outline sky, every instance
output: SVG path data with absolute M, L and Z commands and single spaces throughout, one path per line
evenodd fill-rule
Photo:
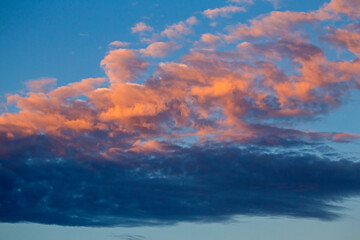
M 359 239 L 360 197 L 360 130 L 358 126 L 360 119 L 360 0 L 329 0 L 325 1 L 269 0 L 147 1 L 0 1 L 0 8 L 0 179 L 0 237 L 6 239 L 96 239 L 150 240 L 173 239 L 207 240 L 216 239 Z

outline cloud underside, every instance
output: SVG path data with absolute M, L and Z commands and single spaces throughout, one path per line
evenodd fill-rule
M 354 21 L 359 15 L 360 0 L 333 0 L 318 10 L 310 12 L 275 11 L 250 20 L 245 24 L 228 26 L 226 33 L 202 33 L 198 40 L 191 43 L 198 20 L 195 16 L 168 26 L 161 32 L 141 22 L 132 27 L 132 32 L 147 37 L 148 46 L 140 49 L 123 49 L 131 43 L 116 41 L 110 43 L 111 49 L 100 63 L 106 74 L 104 78 L 89 78 L 58 87 L 54 78 L 33 79 L 27 83 L 28 92 L 8 96 L 5 108 L 16 105 L 17 111 L 0 114 L 0 222 L 32 222 L 76 226 L 128 226 L 173 224 L 184 221 L 206 222 L 231 220 L 237 215 L 308 217 L 328 220 L 340 217 L 336 203 L 348 197 L 358 196 L 360 189 L 360 163 L 338 155 L 325 146 L 334 142 L 349 142 L 360 138 L 358 134 L 332 131 L 320 132 L 296 128 L 302 122 L 320 118 L 340 106 L 352 92 L 360 89 L 360 42 L 359 25 Z M 208 18 L 229 17 L 233 13 L 246 10 L 242 7 L 233 6 L 208 10 Z M 192 48 L 175 61 L 156 61 L 189 44 Z M 346 52 L 346 58 L 333 58 L 335 50 Z M 231 1 L 238 4 L 251 1 Z
M 116 153 L 111 161 L 100 157 L 95 153 L 76 147 L 59 148 L 62 144 L 56 139 L 49 139 L 46 135 L 32 138 L 29 145 L 29 139 L 16 140 L 0 147 L 2 154 L 9 158 L 1 157 L 0 174 L 1 178 L 0 213 L 1 222 L 31 222 L 75 226 L 133 226 L 174 224 L 182 221 L 195 222 L 215 222 L 232 220 L 235 215 L 308 217 L 331 221 L 339 217 L 335 203 L 347 197 L 358 196 L 360 192 L 360 163 L 336 159 L 335 154 L 314 154 L 314 149 L 323 147 L 319 146 L 307 150 L 281 151 L 266 150 L 255 146 L 240 147 L 211 145 L 186 147 L 172 146 L 172 151 L 166 154 L 155 152 L 145 154 L 131 151 Z M 22 151 L 17 150 L 16 146 L 21 146 Z

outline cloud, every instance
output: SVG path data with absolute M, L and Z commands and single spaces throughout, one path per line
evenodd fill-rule
M 191 48 L 175 60 L 160 61 L 146 57 L 164 57 L 179 46 L 177 41 L 184 40 L 186 35 L 195 33 L 192 28 L 198 22 L 195 16 L 171 25 L 152 39 L 167 37 L 172 41 L 153 41 L 144 49 L 110 49 L 100 64 L 106 74 L 105 78 L 90 78 L 55 87 L 55 79 L 38 79 L 27 83 L 28 91 L 8 96 L 6 106 L 15 105 L 16 110 L 0 114 L 0 192 L 0 220 L 4 222 L 19 222 L 23 221 L 76 226 L 130 226 L 179 223 L 183 221 L 200 222 L 229 220 L 238 215 L 310 217 L 329 221 L 338 217 L 334 203 L 359 194 L 359 163 L 343 157 L 326 147 L 332 143 L 344 143 L 359 140 L 359 134 L 331 130 L 322 132 L 299 129 L 299 123 L 320 118 L 340 106 L 351 91 L 358 91 L 360 84 L 360 60 L 339 59 L 333 60 L 327 57 L 334 46 L 347 49 L 357 55 L 358 27 L 351 17 L 346 19 L 348 26 L 341 26 L 343 20 L 331 1 L 333 11 L 326 5 L 313 12 L 276 11 L 253 19 L 247 23 L 225 28 L 230 32 L 202 34 L 195 42 L 188 38 L 182 45 Z M 321 45 L 321 38 L 332 44 Z M 115 41 L 112 47 L 126 44 Z
M 137 23 L 134 27 L 131 28 L 132 33 L 144 32 L 149 31 L 147 32 L 152 32 L 153 30 L 153 28 L 147 25 L 143 22 L 141 22 Z
M 193 17 L 188 17 L 190 18 L 186 19 L 186 23 L 190 25 L 193 25 L 198 23 L 198 21 L 196 17 L 192 16 Z
M 222 40 L 218 36 L 208 33 L 205 34 L 202 34 L 201 37 L 201 41 L 208 44 L 212 45 L 217 43 Z
M 268 37 L 272 38 L 276 36 L 279 36 L 283 38 L 287 38 L 292 37 L 299 38 L 299 32 L 294 31 L 297 27 L 306 24 L 317 22 L 322 16 L 314 12 L 304 13 L 306 12 L 293 12 L 287 11 L 283 12 L 275 11 L 269 14 L 262 17 L 250 20 L 250 25 L 240 24 L 236 27 L 232 29 L 230 33 L 227 37 L 228 40 L 254 38 L 264 37 Z
M 338 14 L 345 14 L 355 19 L 360 17 L 360 13 L 358 9 L 360 8 L 360 0 L 331 0 L 331 2 L 330 3 L 325 5 L 324 10 L 326 11 L 330 11 L 334 12 Z
M 109 46 L 118 47 L 126 47 L 130 45 L 130 43 L 126 42 L 116 41 L 112 41 L 114 42 L 109 43 Z
M 84 144 L 96 144 L 96 142 L 79 142 L 80 146 L 75 147 L 44 136 L 9 141 L 0 147 L 1 155 L 0 162 L 1 190 L 0 221 L 5 222 L 31 222 L 69 226 L 136 226 L 173 224 L 184 221 L 195 222 L 215 222 L 229 220 L 236 215 L 261 216 L 283 216 L 316 218 L 324 220 L 331 220 L 339 217 L 335 203 L 347 197 L 360 195 L 360 164 L 346 160 L 336 161 L 304 151 L 269 153 L 259 148 L 221 147 L 217 145 L 181 148 L 168 155 L 155 152 L 145 154 L 120 151 L 109 160 L 99 157 L 95 149 Z M 21 146 L 23 150 L 19 153 L 15 146 Z M 61 154 L 64 149 L 66 154 Z
M 204 15 L 209 18 L 212 19 L 219 16 L 224 17 L 229 17 L 229 16 L 231 13 L 242 12 L 246 11 L 246 9 L 242 7 L 234 6 L 230 6 L 232 5 L 228 6 L 227 6 L 219 8 L 212 9 L 208 9 L 203 12 Z
M 27 88 L 31 91 L 36 92 L 43 92 L 48 91 L 54 88 L 56 84 L 57 79 L 55 78 L 39 78 L 41 79 L 36 79 L 27 81 L 26 84 Z
M 119 49 L 115 50 L 111 50 L 107 56 L 100 63 L 109 78 L 110 82 L 115 83 L 125 82 L 130 80 L 134 78 L 138 75 L 146 71 L 148 64 L 145 60 L 143 60 L 137 55 L 136 51 L 128 49 Z
M 329 33 L 327 34 L 326 39 L 330 42 L 335 44 L 342 48 L 346 48 L 347 49 L 353 53 L 358 57 L 360 57 L 360 33 L 356 28 L 356 26 L 350 26 L 350 28 L 348 29 L 331 29 Z
M 173 24 L 169 26 L 164 30 L 161 33 L 161 35 L 166 36 L 171 39 L 176 38 L 180 38 L 184 35 L 188 35 L 192 32 L 191 27 L 193 25 L 197 23 L 198 22 L 196 18 L 192 16 L 185 21 L 181 21 L 175 24 Z
M 140 54 L 141 52 L 142 54 L 154 57 L 164 57 L 170 53 L 171 52 L 179 48 L 180 48 L 180 46 L 172 42 L 155 42 L 151 44 L 146 48 L 140 50 Z
M 248 4 L 252 4 L 255 2 L 252 0 L 230 0 L 227 2 L 230 2 L 240 4 L 245 4 L 243 3 Z

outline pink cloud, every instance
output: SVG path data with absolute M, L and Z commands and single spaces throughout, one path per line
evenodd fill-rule
M 166 36 L 171 39 L 176 38 L 180 38 L 184 35 L 187 35 L 191 33 L 192 31 L 191 29 L 192 25 L 196 24 L 199 21 L 195 18 L 197 17 L 192 16 L 184 21 L 181 21 L 177 23 L 166 27 L 166 29 L 161 32 L 162 37 L 163 36 Z
M 245 4 L 243 3 L 248 4 L 252 4 L 255 2 L 252 0 L 230 0 L 227 2 L 230 2 L 240 4 Z
M 190 25 L 193 25 L 198 23 L 198 21 L 196 17 L 192 16 L 193 17 L 188 17 L 190 18 L 186 19 L 186 23 Z
M 323 9 L 323 10 L 327 11 L 331 11 L 336 13 L 338 14 L 340 13 L 345 14 L 355 19 L 359 17 L 360 17 L 360 10 L 359 12 L 360 6 L 360 0 L 331 0 L 331 2 L 330 3 L 325 5 Z
M 303 12 L 292 12 L 288 11 L 284 12 L 274 11 L 268 15 L 258 18 L 250 20 L 250 25 L 240 24 L 236 27 L 232 29 L 230 33 L 226 38 L 229 40 L 248 38 L 271 37 L 280 36 L 284 38 L 288 38 L 292 36 L 296 38 L 301 37 L 300 32 L 295 31 L 296 27 L 300 25 L 313 23 L 318 21 L 325 17 L 315 12 L 311 12 L 307 13 Z
M 131 28 L 132 33 L 144 32 L 149 31 L 147 32 L 152 32 L 153 30 L 153 28 L 147 25 L 143 22 L 141 22 L 137 23 L 134 27 Z
M 123 49 L 119 49 L 115 50 L 111 50 L 107 56 L 100 63 L 103 68 L 108 76 L 111 83 L 119 83 L 123 82 L 130 81 L 138 75 L 146 71 L 148 64 L 145 60 L 141 59 L 137 54 L 135 50 Z
M 191 31 L 189 27 L 183 22 L 182 22 L 175 24 L 171 25 L 168 27 L 162 32 L 161 31 L 161 35 L 167 36 L 169 38 L 179 38 L 183 35 L 187 35 L 191 33 Z
M 217 43 L 221 41 L 220 37 L 217 36 L 209 33 L 205 33 L 207 34 L 202 34 L 201 39 L 202 42 L 212 45 Z
M 171 52 L 179 48 L 180 46 L 172 42 L 155 42 L 151 44 L 146 48 L 140 50 L 140 54 L 141 53 L 148 56 L 157 57 L 164 57 L 170 53 Z
M 114 42 L 109 43 L 109 46 L 118 47 L 126 47 L 130 45 L 130 43 L 126 42 L 116 41 L 112 41 Z
M 203 12 L 204 15 L 209 18 L 212 19 L 219 16 L 224 17 L 226 17 L 230 16 L 231 13 L 244 12 L 246 11 L 246 9 L 242 7 L 234 6 L 226 6 L 224 7 L 212 9 L 208 9 Z
M 343 48 L 347 49 L 353 53 L 358 57 L 360 58 L 360 33 L 356 28 L 352 29 L 351 30 L 351 26 L 349 29 L 332 29 L 327 35 L 327 40 Z
M 48 91 L 54 88 L 56 84 L 57 79 L 55 78 L 39 78 L 41 79 L 30 80 L 26 82 L 26 84 L 27 88 L 31 91 L 37 92 L 41 92 Z

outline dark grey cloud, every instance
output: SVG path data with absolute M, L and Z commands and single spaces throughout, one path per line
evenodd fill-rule
M 38 136 L 29 138 L 3 141 L 0 150 L 0 222 L 31 222 L 72 226 L 135 226 L 173 224 L 184 221 L 193 222 L 215 222 L 228 220 L 237 215 L 262 216 L 284 216 L 314 218 L 325 220 L 332 220 L 338 217 L 338 209 L 334 203 L 360 194 L 360 163 L 339 158 L 338 154 L 315 151 L 317 146 L 307 146 L 308 151 L 300 150 L 299 146 L 283 151 L 254 146 L 227 145 L 207 142 L 200 146 L 186 147 L 179 146 L 166 153 L 152 153 L 118 152 L 111 158 L 105 158 L 99 153 L 86 151 L 68 146 L 56 139 L 45 136 Z M 91 149 L 91 145 L 84 148 Z

